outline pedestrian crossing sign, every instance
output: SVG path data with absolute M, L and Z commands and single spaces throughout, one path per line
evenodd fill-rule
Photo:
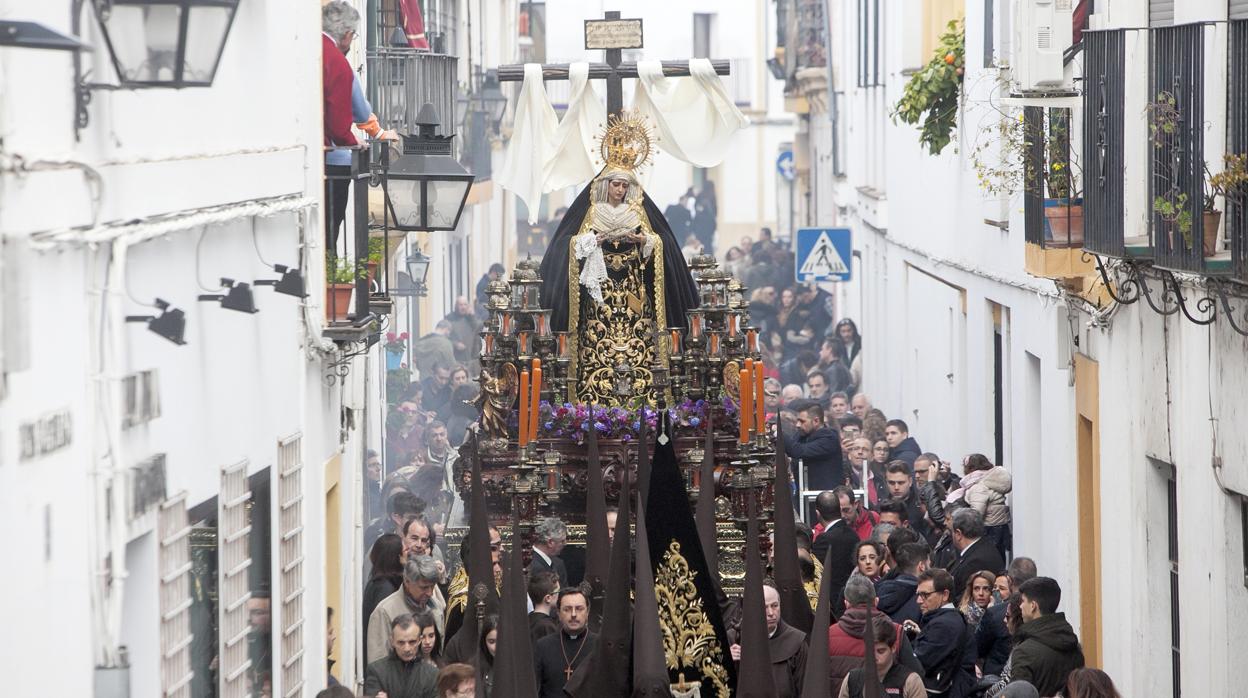
M 850 228 L 806 228 L 797 230 L 797 248 L 795 260 L 795 277 L 798 282 L 823 281 L 851 281 L 852 245 Z

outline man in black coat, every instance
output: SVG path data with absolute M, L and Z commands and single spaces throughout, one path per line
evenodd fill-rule
M 1011 650 L 1013 641 L 1005 625 L 1004 619 L 1007 603 L 998 603 L 988 608 L 976 629 L 976 639 L 978 655 L 983 662 L 983 674 L 988 675 L 1000 675 Z M 1034 561 L 1026 557 L 1016 557 L 1011 561 L 1007 570 L 1008 589 L 1004 595 L 1006 597 L 1016 592 L 1024 582 L 1036 577 L 1037 571 Z
M 948 568 L 949 573 L 953 575 L 955 594 L 960 597 L 968 582 L 975 573 L 985 570 L 999 575 L 1005 568 L 1005 564 L 998 550 L 992 541 L 984 538 L 986 531 L 981 514 L 973 509 L 963 508 L 954 512 L 949 525 L 953 544 L 959 555 Z
M 916 543 L 903 544 L 895 553 L 897 574 L 876 583 L 879 610 L 887 614 L 895 623 L 902 623 L 907 620 L 919 622 L 922 615 L 915 594 L 919 581 L 919 576 L 927 569 L 929 550 L 925 543 Z
M 566 526 L 560 519 L 552 517 L 541 520 L 534 530 L 534 541 L 532 547 L 533 555 L 530 562 L 529 571 L 530 578 L 543 571 L 552 571 L 556 573 L 559 579 L 560 587 L 568 587 L 568 576 L 565 564 L 559 556 L 566 544 L 567 531 Z
M 366 667 L 364 693 L 369 698 L 384 692 L 388 698 L 432 698 L 436 697 L 437 670 L 434 666 L 418 657 L 421 643 L 420 629 L 411 614 L 401 614 L 391 622 L 391 650 L 387 656 L 371 663 Z
M 840 439 L 837 431 L 824 423 L 825 415 L 823 406 L 812 403 L 803 403 L 798 408 L 798 433 L 785 433 L 785 447 L 787 455 L 794 461 L 801 460 L 806 470 L 806 490 L 830 490 L 844 483 L 843 461 Z
M 913 468 L 916 459 L 921 455 L 922 451 L 915 439 L 909 435 L 908 426 L 903 420 L 894 419 L 887 421 L 884 432 L 885 440 L 890 448 L 889 461 L 900 460 L 905 462 Z
M 595 635 L 587 630 L 589 600 L 578 587 L 562 589 L 559 593 L 557 603 L 560 625 L 560 632 L 545 637 L 534 645 L 535 672 L 538 682 L 538 695 L 542 698 L 563 698 L 565 686 L 573 673 L 592 654 L 595 644 Z
M 920 577 L 916 595 L 923 614 L 920 624 L 909 620 L 902 623 L 907 633 L 916 636 L 913 641 L 913 649 L 924 669 L 923 679 L 930 698 L 966 698 L 975 685 L 975 650 L 973 634 L 961 613 L 953 605 L 953 579 L 946 571 L 937 568 L 926 570 Z
M 812 554 L 824 564 L 823 575 L 830 575 L 830 583 L 833 594 L 830 608 L 835 617 L 839 618 L 844 606 L 842 602 L 845 584 L 856 567 L 855 553 L 859 538 L 842 516 L 842 497 L 836 491 L 823 491 L 816 497 L 815 504 L 817 515 L 824 526 L 822 533 L 812 543 Z

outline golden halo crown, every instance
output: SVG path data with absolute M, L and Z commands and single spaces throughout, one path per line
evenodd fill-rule
M 634 171 L 641 169 L 657 150 L 654 146 L 657 139 L 645 118 L 634 110 L 617 115 L 611 115 L 603 133 L 598 139 L 601 160 L 610 168 Z

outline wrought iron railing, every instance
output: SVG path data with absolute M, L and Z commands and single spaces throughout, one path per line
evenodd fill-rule
M 1124 257 L 1124 223 L 1125 219 L 1123 174 L 1124 170 L 1125 30 L 1104 31 L 1085 31 L 1084 36 L 1084 90 L 1083 127 L 1084 248 L 1093 253 L 1117 257 Z
M 1023 176 L 1025 240 L 1045 248 L 1079 248 L 1084 242 L 1083 202 L 1078 193 L 1080 178 L 1071 155 L 1072 116 L 1069 108 L 1046 108 L 1032 106 L 1024 108 L 1023 131 Z
M 1204 272 L 1202 238 L 1207 222 L 1203 216 L 1204 188 L 1204 25 L 1189 24 L 1151 29 L 1150 36 L 1149 134 L 1151 141 L 1150 200 L 1152 204 L 1151 233 L 1156 263 L 1163 268 L 1182 271 Z
M 1228 51 L 1229 56 L 1228 111 L 1227 116 L 1228 152 L 1237 155 L 1248 154 L 1248 20 L 1237 20 L 1230 23 Z M 1231 196 L 1226 203 L 1226 228 L 1230 243 L 1233 275 L 1241 281 L 1248 281 L 1248 201 L 1242 192 L 1237 196 Z
M 437 130 L 437 135 L 450 135 L 454 132 L 455 108 L 458 90 L 457 73 L 457 57 L 405 49 L 379 49 L 368 54 L 368 97 L 382 126 L 406 134 L 416 134 L 416 116 L 424 103 L 431 103 L 437 110 L 441 123 Z

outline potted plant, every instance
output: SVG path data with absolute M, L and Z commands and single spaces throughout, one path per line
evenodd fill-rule
M 1022 110 L 1007 109 L 1000 111 L 1001 116 L 992 127 L 983 130 L 970 154 L 971 164 L 976 173 L 979 188 L 988 194 L 1007 199 L 1016 194 L 1024 182 L 1024 165 L 1026 161 L 1027 141 Z
M 355 283 L 357 276 L 356 266 L 346 259 L 341 259 L 331 255 L 326 256 L 326 307 L 327 317 L 332 321 L 340 322 L 346 320 L 350 310 L 351 295 L 355 288 Z
M 368 246 L 367 260 L 365 264 L 369 281 L 370 289 L 374 284 L 377 276 L 377 272 L 385 257 L 385 251 L 386 243 L 385 238 L 379 237 L 369 237 Z
M 394 332 L 387 332 L 384 346 L 387 356 L 387 370 L 394 370 L 402 367 L 402 358 L 407 348 L 407 342 L 409 335 L 406 331 L 396 335 Z
M 1229 203 L 1233 202 L 1243 206 L 1245 193 L 1248 192 L 1248 154 L 1226 154 L 1223 159 L 1223 170 L 1213 175 L 1206 164 L 1205 169 L 1205 191 L 1204 195 L 1202 248 L 1204 256 L 1212 256 L 1216 253 L 1217 237 L 1221 221 L 1221 211 L 1216 209 L 1216 197 L 1221 196 Z
M 963 20 L 952 20 L 948 24 L 932 59 L 906 82 L 902 96 L 894 108 L 893 117 L 907 124 L 920 126 L 919 141 L 933 155 L 939 154 L 952 140 L 957 121 L 958 110 L 964 71 L 965 29 Z
M 1044 179 L 1048 195 L 1044 201 L 1046 240 L 1074 247 L 1082 245 L 1084 237 L 1082 199 L 1076 186 L 1078 179 L 1076 175 L 1077 164 L 1069 153 L 1069 121 L 1065 119 L 1050 119 L 1046 149 L 1048 154 Z
M 1193 247 L 1192 230 L 1194 219 L 1190 198 L 1178 185 L 1177 158 L 1166 158 L 1170 160 L 1169 175 L 1164 178 L 1169 183 L 1168 187 L 1158 190 L 1154 195 L 1152 210 L 1165 225 L 1168 245 L 1174 247 L 1173 232 L 1178 229 L 1187 248 Z M 1172 140 L 1179 133 L 1182 122 L 1182 115 L 1173 92 L 1162 91 L 1147 105 L 1150 139 L 1155 150 L 1178 147 Z M 1154 157 L 1154 175 L 1164 174 L 1164 170 L 1157 170 L 1159 163 Z M 1215 221 L 1215 235 L 1217 226 Z

